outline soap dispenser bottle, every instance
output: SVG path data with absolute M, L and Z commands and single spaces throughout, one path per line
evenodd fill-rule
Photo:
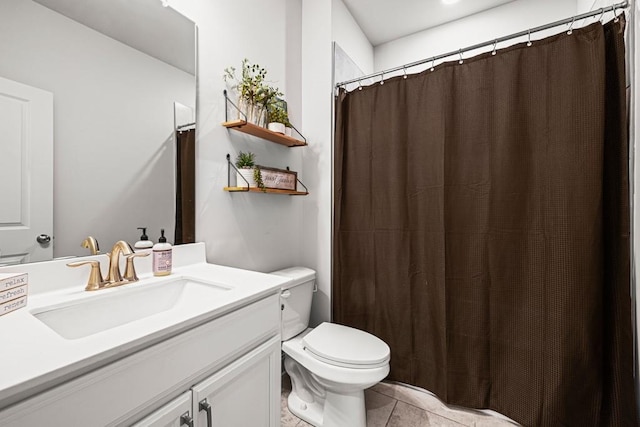
M 142 235 L 140 236 L 140 240 L 135 243 L 134 246 L 135 249 L 148 249 L 153 247 L 153 242 L 149 240 L 147 235 L 146 234 L 146 227 L 138 227 L 137 229 L 142 231 Z
M 170 274 L 172 269 L 172 245 L 168 243 L 164 235 L 164 229 L 161 229 L 161 235 L 155 245 L 153 245 L 153 272 L 154 276 L 165 276 Z

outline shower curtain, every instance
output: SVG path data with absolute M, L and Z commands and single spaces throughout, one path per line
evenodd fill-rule
M 333 321 L 369 331 L 385 340 L 391 347 L 391 379 L 419 386 L 431 391 L 447 403 L 474 408 L 491 408 L 527 426 L 636 426 L 630 288 L 628 169 L 623 28 L 624 18 L 603 25 L 599 23 L 534 42 L 531 47 L 522 44 L 469 59 L 447 63 L 415 75 L 397 77 L 348 93 L 342 89 L 336 101 Z
M 176 223 L 174 240 L 174 244 L 182 244 L 195 242 L 195 133 L 196 129 L 188 129 L 190 130 L 177 131 L 176 168 Z

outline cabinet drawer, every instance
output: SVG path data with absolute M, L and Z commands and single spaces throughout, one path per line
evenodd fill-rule
M 129 420 L 137 414 L 186 390 L 197 381 L 227 364 L 271 337 L 278 336 L 280 316 L 279 297 L 275 294 L 174 337 L 126 357 L 66 383 L 27 399 L 0 412 L 0 417 L 3 426 L 59 425 L 70 426 L 110 426 Z

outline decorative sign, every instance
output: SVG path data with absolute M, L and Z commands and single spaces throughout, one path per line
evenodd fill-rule
M 297 172 L 286 170 L 258 166 L 260 170 L 263 183 L 266 188 L 279 189 L 297 191 Z

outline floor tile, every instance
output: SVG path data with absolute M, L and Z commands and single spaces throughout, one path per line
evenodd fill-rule
M 519 424 L 497 418 L 478 410 L 460 407 L 451 405 L 447 405 L 430 392 L 398 383 L 386 382 L 382 382 L 371 388 L 372 390 L 425 410 L 455 421 L 464 425 L 472 425 L 475 423 L 483 426 L 514 426 Z
M 510 427 L 519 426 L 519 424 L 511 421 L 501 419 L 495 417 L 487 416 L 483 418 L 478 418 L 475 422 L 474 427 Z
M 397 400 L 376 392 L 369 389 L 365 391 L 365 402 L 367 423 L 367 427 L 385 427 L 397 402 Z
M 453 406 L 446 405 L 435 396 L 427 391 L 398 383 L 383 382 L 365 391 L 365 403 L 367 411 L 367 427 L 432 427 L 458 427 L 462 426 L 485 427 L 511 427 L 518 426 L 518 424 L 481 411 Z M 291 414 L 288 408 L 286 399 L 291 389 L 290 379 L 285 375 L 282 380 L 281 421 L 282 427 L 310 427 L 310 425 Z
M 426 410 L 434 412 L 440 410 L 445 405 L 436 397 L 429 393 L 424 392 L 408 387 L 399 384 L 386 382 L 381 382 L 371 388 L 372 390 L 403 402 L 417 407 Z
M 389 427 L 460 427 L 465 425 L 452 420 L 411 405 L 401 401 L 398 402 L 387 425 Z

